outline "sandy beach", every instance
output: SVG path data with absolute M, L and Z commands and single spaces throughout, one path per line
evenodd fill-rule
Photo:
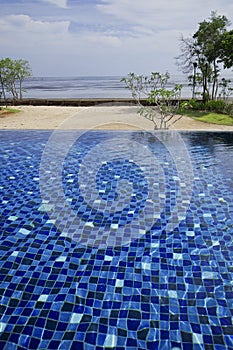
M 135 130 L 140 129 L 149 130 L 153 130 L 153 123 L 139 115 L 136 106 L 102 105 L 90 107 L 73 107 L 51 106 L 16 106 L 20 111 L 19 113 L 6 115 L 2 114 L 0 116 L 0 129 L 27 129 L 25 130 L 34 129 L 42 130 L 47 129 L 51 130 L 56 129 L 81 129 L 85 130 L 92 129 L 108 129 Z M 175 130 L 198 130 L 229 131 L 233 131 L 233 126 L 216 125 L 200 122 L 188 117 L 183 117 L 171 127 Z

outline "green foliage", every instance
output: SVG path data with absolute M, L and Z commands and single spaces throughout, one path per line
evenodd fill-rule
M 204 103 L 201 101 L 193 99 L 190 99 L 187 106 L 187 109 L 199 110 L 203 110 L 204 108 Z
M 185 113 L 188 111 L 190 113 L 194 112 L 194 116 L 197 110 L 198 111 L 202 111 L 200 112 L 210 111 L 221 114 L 225 114 L 229 116 L 233 116 L 233 103 L 229 103 L 223 100 L 212 100 L 205 102 L 193 99 L 190 99 L 186 104 L 186 108 L 180 111 Z
M 195 110 L 189 109 L 185 111 L 184 110 L 179 112 L 182 114 L 182 115 L 190 117 L 196 120 L 208 123 L 223 125 L 233 125 L 233 115 L 218 113 L 214 112 Z
M 233 117 L 233 103 L 226 103 L 225 106 L 224 113 L 225 113 L 230 116 Z
M 233 30 L 228 31 L 230 32 L 225 32 L 222 37 L 221 47 L 220 58 L 222 61 L 224 65 L 224 68 L 231 68 L 233 65 Z
M 24 80 L 32 75 L 31 69 L 28 61 L 20 59 L 18 60 L 13 60 L 9 58 L 5 58 L 0 60 L 0 82 L 2 93 L 4 100 L 6 100 L 7 93 L 10 93 L 14 101 L 15 100 L 22 99 L 23 88 L 22 85 Z
M 209 100 L 211 101 L 207 101 L 204 105 L 204 109 L 208 111 L 214 111 L 219 113 L 223 113 L 224 112 L 226 103 L 222 100 Z
M 208 112 L 210 113 L 206 113 L 198 117 L 195 117 L 196 120 L 208 123 L 222 125 L 227 125 L 232 126 L 233 124 L 233 119 L 231 116 L 224 114 L 220 114 L 212 112 Z
M 220 82 L 219 81 L 219 86 L 221 89 L 220 93 L 220 97 L 221 97 L 226 101 L 233 91 L 233 88 L 230 86 L 231 80 L 229 79 L 222 78 Z
M 227 32 L 227 27 L 230 23 L 225 16 L 217 16 L 217 12 L 212 12 L 208 21 L 206 20 L 200 23 L 198 29 L 191 38 L 181 38 L 181 55 L 177 59 L 177 63 L 182 69 L 184 73 L 189 73 L 189 79 L 193 87 L 194 92 L 196 84 L 198 88 L 201 88 L 201 93 L 203 101 L 213 100 L 217 98 L 219 84 L 218 81 L 222 68 L 229 68 L 233 66 L 233 54 L 232 50 L 233 44 L 233 30 Z
M 182 85 L 177 85 L 172 89 L 167 89 L 168 82 L 170 78 L 170 74 L 167 71 L 164 75 L 158 72 L 152 72 L 150 76 L 138 75 L 134 73 L 129 73 L 127 77 L 125 77 L 121 80 L 125 83 L 127 88 L 131 90 L 132 97 L 133 97 L 139 106 L 138 114 L 153 122 L 154 126 L 154 129 L 167 129 L 179 119 L 175 113 L 178 108 Z M 143 98 L 149 105 L 144 106 L 142 102 Z
M 8 108 L 0 107 L 0 111 L 4 112 L 5 115 L 5 113 L 8 114 L 15 114 L 20 112 L 20 110 L 12 108 Z
M 222 39 L 223 34 L 226 33 L 226 27 L 230 24 L 228 19 L 224 16 L 217 16 L 217 12 L 211 12 L 211 17 L 210 15 L 209 21 L 204 20 L 203 22 L 199 23 L 199 27 L 193 36 L 195 40 L 196 48 L 196 52 L 205 63 L 209 62 L 213 63 L 216 61 L 220 54 Z

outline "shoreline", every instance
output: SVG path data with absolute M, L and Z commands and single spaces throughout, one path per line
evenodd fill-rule
M 0 116 L 0 130 L 52 130 L 56 129 L 67 130 L 71 130 L 75 129 L 80 130 L 98 129 L 109 130 L 154 130 L 153 123 L 138 114 L 137 111 L 138 107 L 134 105 L 114 103 L 105 103 L 92 106 L 44 106 L 20 105 L 16 107 L 21 111 L 19 113 L 9 114 Z M 205 131 L 233 131 L 233 126 L 210 124 L 195 120 L 189 117 L 184 116 L 171 127 L 170 130 Z
M 137 105 L 136 100 L 131 97 L 127 98 L 121 97 L 123 98 L 23 98 L 22 100 L 18 100 L 14 101 L 10 99 L 6 101 L 8 106 L 48 106 L 60 106 L 87 107 L 101 105 L 103 104 L 110 105 L 128 106 Z M 182 101 L 188 101 L 190 98 L 182 98 L 178 99 L 174 99 L 174 102 Z M 149 105 L 146 98 L 140 100 L 142 105 Z M 5 106 L 5 101 L 2 100 L 0 102 L 0 106 Z
M 98 97 L 94 98 L 90 97 L 91 98 L 23 98 L 22 100 L 18 100 L 14 101 L 11 99 L 4 100 L 0 100 L 0 107 L 5 107 L 6 103 L 8 107 L 21 106 L 62 106 L 66 107 L 70 106 L 75 107 L 87 107 L 96 106 L 104 104 L 108 105 L 131 106 L 136 106 L 137 102 L 131 97 L 122 97 L 116 98 L 102 97 L 104 98 Z M 172 100 L 175 102 L 182 102 L 189 101 L 191 97 L 180 97 L 182 98 Z M 143 98 L 140 100 L 142 105 L 149 105 L 146 98 Z M 233 97 L 229 97 L 227 101 L 231 102 L 233 101 Z M 201 98 L 196 100 L 201 101 Z
M 132 98 L 23 98 L 25 99 L 13 101 L 11 100 L 5 100 L 9 107 L 10 106 L 63 106 L 84 107 L 95 106 L 101 104 L 135 105 L 135 100 Z M 5 101 L 1 100 L 0 102 L 0 106 L 5 106 L 5 102 Z M 146 99 L 142 99 L 142 103 L 144 104 L 146 103 Z

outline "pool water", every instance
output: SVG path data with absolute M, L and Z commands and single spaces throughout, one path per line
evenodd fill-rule
M 175 136 L 171 132 L 161 133 L 157 132 L 89 131 L 67 137 L 68 142 L 64 141 L 64 135 L 58 134 L 54 139 L 52 131 L 0 131 L 0 349 L 96 349 L 208 349 L 233 350 L 233 137 L 231 132 L 182 132 Z

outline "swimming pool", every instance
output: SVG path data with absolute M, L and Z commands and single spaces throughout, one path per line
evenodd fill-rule
M 50 131 L 7 131 L 0 131 L 0 228 L 1 232 L 0 261 L 0 349 L 7 349 L 167 349 L 233 349 L 233 262 L 233 133 L 207 132 L 158 132 L 94 131 L 75 133 L 70 132 L 54 134 Z

